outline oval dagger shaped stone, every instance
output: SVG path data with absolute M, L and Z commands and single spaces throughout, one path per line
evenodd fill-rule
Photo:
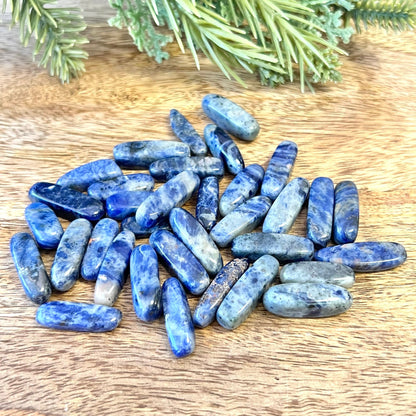
M 344 264 L 350 267 L 356 272 L 374 272 L 386 270 L 394 268 L 402 264 L 406 260 L 407 256 L 405 248 L 400 244 L 392 242 L 355 242 L 341 245 L 323 248 L 315 253 L 315 259 L 319 261 L 331 262 Z
M 118 220 L 122 220 L 130 215 L 135 214 L 138 208 L 143 202 L 146 198 L 152 194 L 152 191 L 124 191 L 111 195 L 106 201 L 106 208 L 107 216 L 114 219 Z
M 210 176 L 203 179 L 200 184 L 198 192 L 196 208 L 195 214 L 197 219 L 209 233 L 217 221 L 219 202 L 219 187 L 218 178 Z
M 28 298 L 33 302 L 37 304 L 41 304 L 47 301 L 51 294 L 51 286 L 44 264 L 42 260 L 37 246 L 32 236 L 27 233 L 17 233 L 10 239 L 10 249 L 13 261 L 15 265 L 22 286 Z
M 322 283 L 286 283 L 270 287 L 264 295 L 263 300 L 264 307 L 270 312 L 281 317 L 298 318 L 315 318 L 335 316 L 348 310 L 352 304 L 352 298 L 348 290 L 342 287 L 330 284 Z
M 144 228 L 136 222 L 135 216 L 131 216 L 124 219 L 121 225 L 122 230 L 128 230 L 134 233 L 137 238 L 143 238 L 148 237 L 154 232 L 160 229 L 170 230 L 170 225 L 167 218 L 163 220 L 155 226 L 150 228 Z
M 217 320 L 220 325 L 227 329 L 233 330 L 244 322 L 256 307 L 259 300 L 265 291 L 273 281 L 278 274 L 279 266 L 279 262 L 272 256 L 266 255 L 259 258 L 240 278 L 231 289 L 219 307 L 216 314 Z

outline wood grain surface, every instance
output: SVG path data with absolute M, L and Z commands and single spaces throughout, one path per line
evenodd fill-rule
M 272 89 L 259 86 L 256 79 L 245 75 L 249 90 L 225 79 L 210 62 L 201 58 L 202 70 L 197 73 L 189 55 L 182 55 L 174 45 L 169 48 L 171 59 L 160 66 L 134 48 L 127 34 L 112 28 L 90 10 L 87 74 L 65 86 L 32 64 L 31 51 L 20 47 L 16 30 L 9 31 L 6 22 L 0 25 L 0 340 L 0 416 L 125 415 L 149 414 L 160 415 L 414 415 L 416 410 L 416 287 L 415 283 L 416 157 L 416 34 L 395 34 L 373 31 L 355 37 L 347 47 L 350 56 L 343 58 L 343 83 L 317 87 L 316 94 L 300 93 L 298 84 Z M 279 141 L 289 138 L 297 143 L 300 151 L 291 177 L 302 176 L 311 181 L 318 176 L 329 176 L 336 182 L 348 179 L 355 181 L 359 190 L 361 215 L 358 241 L 380 240 L 400 242 L 407 248 L 408 260 L 402 267 L 382 273 L 359 274 L 352 290 L 354 305 L 347 313 L 333 318 L 310 320 L 285 319 L 272 316 L 260 305 L 243 325 L 231 333 L 216 324 L 196 332 L 196 351 L 185 359 L 174 359 L 169 347 L 162 319 L 149 325 L 138 321 L 133 310 L 129 283 L 115 305 L 122 310 L 124 319 L 113 333 L 91 334 L 61 332 L 40 327 L 34 321 L 36 307 L 25 297 L 9 254 L 9 240 L 15 232 L 28 231 L 23 212 L 28 202 L 27 191 L 35 181 L 54 181 L 67 170 L 95 159 L 111 157 L 114 144 L 135 139 L 173 139 L 168 124 L 168 112 L 173 107 L 183 112 L 201 133 L 208 120 L 201 110 L 200 101 L 206 93 L 221 93 L 242 105 L 260 120 L 261 133 L 253 143 L 237 142 L 247 164 L 260 163 L 264 168 Z M 94 284 L 80 280 L 69 292 L 51 298 L 92 302 Z M 305 235 L 306 214 L 304 209 L 290 233 Z M 48 269 L 54 254 L 46 251 L 42 254 Z M 228 175 L 221 183 L 222 191 L 232 178 Z M 231 259 L 229 250 L 223 250 L 225 260 Z M 194 212 L 194 200 L 185 206 Z M 169 275 L 161 268 L 162 281 Z M 197 299 L 189 298 L 192 308 Z

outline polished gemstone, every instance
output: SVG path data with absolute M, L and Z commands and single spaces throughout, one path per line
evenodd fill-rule
M 195 214 L 197 219 L 209 233 L 217 221 L 219 201 L 219 186 L 218 177 L 212 177 L 207 177 L 202 180 L 199 187 Z
M 106 201 L 106 208 L 107 216 L 114 219 L 118 220 L 122 220 L 127 217 L 135 214 L 138 208 L 147 197 L 152 194 L 152 191 L 122 191 L 117 193 L 110 196 Z
M 161 229 L 165 229 L 170 230 L 170 225 L 168 219 L 166 218 L 159 223 L 153 227 L 149 228 L 144 228 L 137 223 L 135 216 L 125 218 L 122 222 L 121 225 L 122 230 L 128 230 L 134 233 L 137 238 L 143 238 L 148 237 L 155 231 Z

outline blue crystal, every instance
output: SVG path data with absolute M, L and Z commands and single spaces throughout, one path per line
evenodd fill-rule
M 25 218 L 39 246 L 45 249 L 56 249 L 63 234 L 63 230 L 59 220 L 51 208 L 44 204 L 39 202 L 34 202 L 27 206 L 25 210 Z
M 47 301 L 51 294 L 51 285 L 37 246 L 32 236 L 27 233 L 17 233 L 10 239 L 10 251 L 22 286 L 26 294 L 31 301 L 37 304 L 41 304 Z
M 106 200 L 106 208 L 107 216 L 114 219 L 118 220 L 122 220 L 130 215 L 135 214 L 138 208 L 146 198 L 152 194 L 152 191 L 123 191 L 112 195 Z
M 331 262 L 344 264 L 350 267 L 357 272 L 374 272 L 386 270 L 394 268 L 402 264 L 406 260 L 407 256 L 405 248 L 400 244 L 392 242 L 358 242 L 323 248 L 315 253 L 315 259 L 319 261 Z
M 202 224 L 205 229 L 209 232 L 217 222 L 218 211 L 219 197 L 219 187 L 218 178 L 214 177 L 205 177 L 201 182 L 199 187 L 196 208 L 196 212 L 195 210 L 197 220 Z
M 124 219 L 121 224 L 122 230 L 128 230 L 134 233 L 137 238 L 143 238 L 148 237 L 155 231 L 161 229 L 165 229 L 170 230 L 170 225 L 168 219 L 166 218 L 155 226 L 150 228 L 144 228 L 139 225 L 136 221 L 135 215 Z
M 120 323 L 122 316 L 121 311 L 115 308 L 101 305 L 63 301 L 53 301 L 42 305 L 38 308 L 36 316 L 36 321 L 41 325 L 51 328 L 62 330 L 67 330 L 85 332 L 105 332 L 114 330 Z
M 85 219 L 77 219 L 70 223 L 63 235 L 57 249 L 51 271 L 51 282 L 54 288 L 59 291 L 67 291 L 73 286 L 79 277 L 81 264 L 89 239 L 91 235 L 92 227 L 91 223 Z
M 78 218 L 84 218 L 90 221 L 98 221 L 104 214 L 104 208 L 101 202 L 76 190 L 45 182 L 39 182 L 34 184 L 29 191 L 29 197 L 32 202 L 41 202 L 52 208 L 56 215 L 66 219 L 71 220 Z
M 171 349 L 174 355 L 179 358 L 184 357 L 192 353 L 195 347 L 195 335 L 189 306 L 186 295 L 180 282 L 175 278 L 171 277 L 165 281 L 162 287 L 162 299 L 165 321 L 165 325 Z
M 234 259 L 224 266 L 201 297 L 193 313 L 193 321 L 195 326 L 203 328 L 211 324 L 215 319 L 216 313 L 219 306 L 229 291 L 236 282 L 247 269 L 249 264 L 247 259 Z
M 279 268 L 279 262 L 272 256 L 266 255 L 259 258 L 240 278 L 231 289 L 217 310 L 216 317 L 219 324 L 225 328 L 231 330 L 235 329 L 244 322 L 256 307 L 259 300 L 278 274 Z

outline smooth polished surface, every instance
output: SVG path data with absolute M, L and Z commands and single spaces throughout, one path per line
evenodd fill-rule
M 219 182 L 217 177 L 213 176 L 210 176 L 203 179 L 200 183 L 197 195 L 197 201 L 195 209 L 195 215 L 198 220 L 203 226 L 209 232 L 217 222 L 219 206 Z

